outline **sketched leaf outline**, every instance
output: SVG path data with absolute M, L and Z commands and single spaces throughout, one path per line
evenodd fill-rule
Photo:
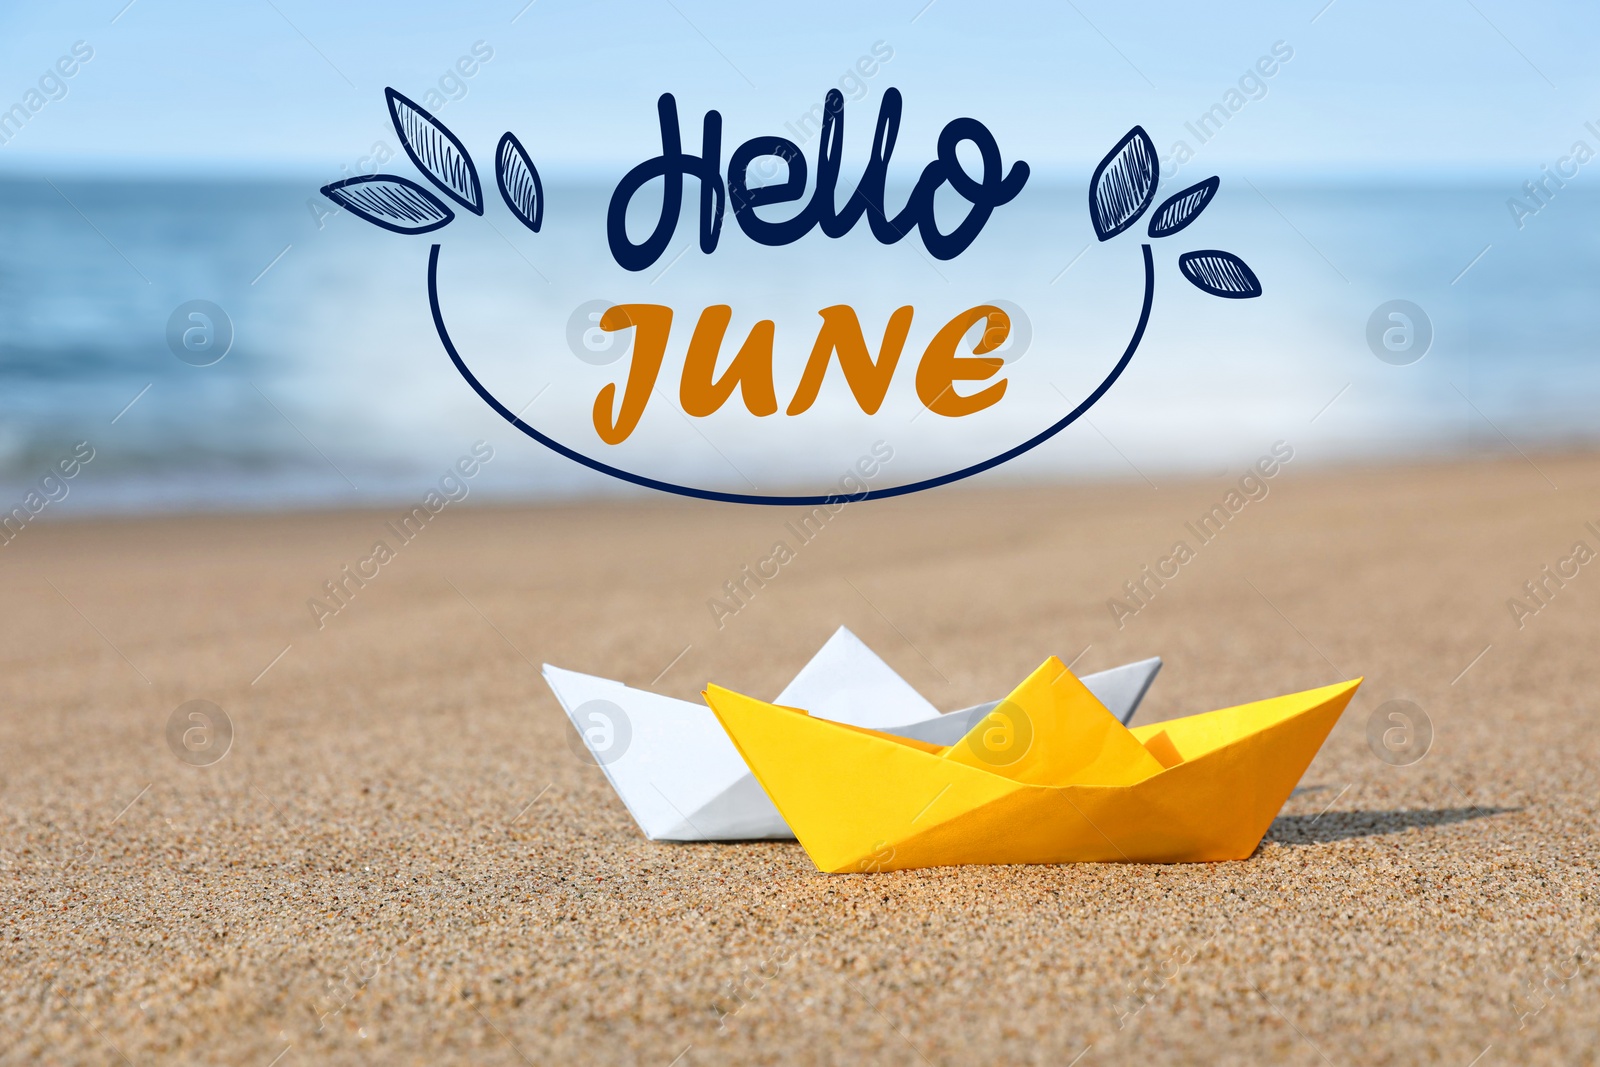
M 516 136 L 508 131 L 503 135 L 496 151 L 496 184 L 509 209 L 527 228 L 536 233 L 540 230 L 544 208 L 544 194 L 539 173 L 526 150 Z
M 1203 212 L 1217 192 L 1220 182 L 1219 176 L 1214 176 L 1184 189 L 1166 199 L 1153 213 L 1147 230 L 1149 238 L 1169 237 L 1187 227 Z
M 412 161 L 440 190 L 474 214 L 483 215 L 482 189 L 474 163 L 461 141 L 429 112 L 391 87 L 386 87 L 385 94 L 393 125 L 405 151 Z
M 1098 239 L 1103 242 L 1126 230 L 1149 208 L 1159 182 L 1159 162 L 1154 145 L 1142 126 L 1135 125 L 1104 158 L 1096 168 L 1090 182 L 1089 198 L 1090 214 Z
M 1248 265 L 1239 257 L 1229 252 L 1213 249 L 1203 249 L 1185 253 L 1179 257 L 1179 267 L 1184 276 L 1199 289 L 1211 295 L 1231 299 L 1247 299 L 1261 296 L 1263 291 L 1260 281 Z
M 331 200 L 367 221 L 392 232 L 409 235 L 427 233 L 447 225 L 455 217 L 451 209 L 425 188 L 410 180 L 396 175 L 377 174 L 359 176 L 331 183 L 322 187 L 320 191 Z

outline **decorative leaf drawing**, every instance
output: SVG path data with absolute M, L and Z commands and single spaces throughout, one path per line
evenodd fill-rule
M 482 191 L 475 166 L 460 140 L 425 110 L 392 88 L 386 88 L 385 92 L 394 126 L 409 157 L 441 190 L 474 214 L 483 215 Z
M 541 226 L 544 203 L 542 186 L 538 172 L 521 143 L 512 133 L 506 132 L 498 145 L 496 156 L 496 182 L 503 198 L 515 216 L 533 232 L 538 232 Z
M 1148 229 L 1148 234 L 1152 239 L 1169 236 L 1183 229 L 1196 219 L 1215 195 L 1220 181 L 1219 177 L 1214 176 L 1181 191 L 1164 201 L 1153 213 Z
M 1099 240 L 1106 241 L 1129 227 L 1149 207 L 1158 183 L 1159 165 L 1155 148 L 1142 127 L 1136 125 L 1102 161 L 1093 174 L 1090 190 L 1090 215 Z
M 1182 254 L 1179 259 L 1180 270 L 1195 286 L 1212 295 L 1233 299 L 1243 299 L 1262 295 L 1261 284 L 1251 269 L 1237 256 L 1221 250 L 1198 250 Z
M 342 207 L 347 208 L 360 217 L 385 229 L 402 234 L 420 234 L 435 230 L 449 223 L 454 217 L 453 212 L 441 201 L 421 186 L 402 177 L 391 175 L 370 175 L 341 180 L 322 187 L 321 192 Z

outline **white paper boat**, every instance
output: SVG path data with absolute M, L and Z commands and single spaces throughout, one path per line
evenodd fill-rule
M 649 840 L 684 842 L 772 839 L 793 839 L 793 835 L 707 706 L 628 687 L 623 683 L 544 665 L 542 674 L 588 749 Z M 841 627 L 775 700 L 776 704 L 804 709 L 816 716 L 944 745 L 956 742 L 999 701 L 942 714 L 848 630 Z M 1124 724 L 1132 718 L 1162 663 L 1157 657 L 1083 677 L 1080 681 Z

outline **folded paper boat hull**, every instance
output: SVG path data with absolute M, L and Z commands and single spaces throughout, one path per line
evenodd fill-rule
M 750 773 L 718 723 L 705 706 L 625 686 L 620 682 L 544 665 L 544 677 L 593 757 L 644 834 L 655 841 L 788 840 L 794 836 Z
M 745 764 L 708 707 L 629 687 L 616 681 L 544 665 L 545 680 L 626 807 L 649 840 L 679 842 L 758 840 L 792 840 L 795 836 Z M 778 697 L 778 704 L 802 705 L 827 718 L 942 743 L 958 739 L 992 704 L 943 715 L 847 629 L 841 627 Z M 1131 718 L 1162 664 L 1155 657 L 1083 677 L 1083 682 L 1124 722 Z
M 1030 786 L 873 732 L 844 726 L 712 687 L 706 697 L 744 758 L 819 869 L 833 874 L 963 864 L 1027 864 L 1081 862 L 1189 862 L 1245 859 L 1251 855 L 1351 698 L 1358 681 L 1135 729 L 1134 737 L 1176 764 L 1131 786 Z

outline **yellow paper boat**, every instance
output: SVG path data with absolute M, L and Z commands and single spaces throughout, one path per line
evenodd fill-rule
M 703 695 L 759 782 L 818 868 L 827 873 L 878 871 L 961 864 L 1049 864 L 1071 862 L 1197 862 L 1248 859 L 1319 749 L 1361 680 L 1130 729 L 1118 722 L 1054 656 L 956 744 L 946 747 L 821 719 L 711 685 Z

